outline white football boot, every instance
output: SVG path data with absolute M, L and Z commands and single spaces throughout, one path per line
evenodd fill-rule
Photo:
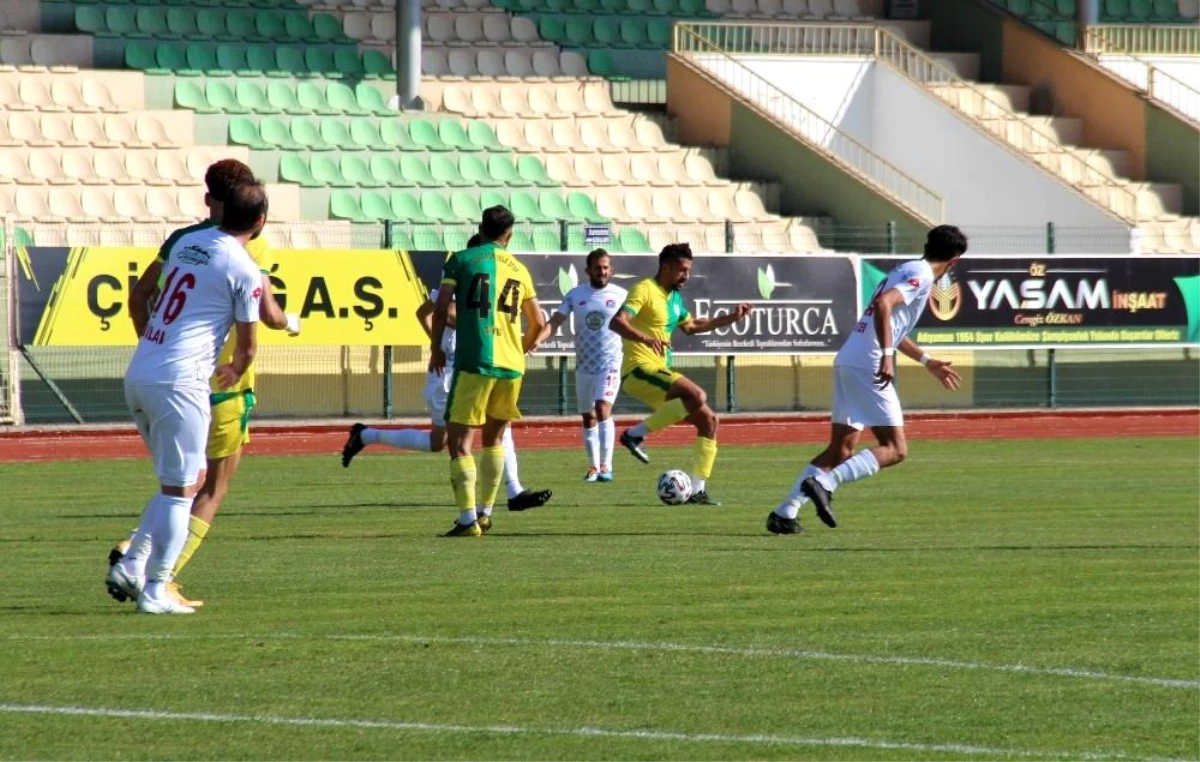
M 143 590 L 137 600 L 137 611 L 142 613 L 159 614 L 191 614 L 195 612 L 195 608 L 183 604 L 168 593 L 159 598 L 150 597 L 148 590 Z

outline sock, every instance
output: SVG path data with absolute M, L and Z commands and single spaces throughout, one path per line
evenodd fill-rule
M 493 507 L 505 470 L 506 451 L 503 446 L 483 447 L 480 452 L 480 462 L 479 505 L 489 508 Z
M 477 506 L 476 511 L 477 516 L 486 516 L 491 517 L 493 510 L 493 506 Z
M 600 466 L 602 470 L 612 472 L 612 458 L 615 439 L 615 425 L 612 418 L 598 422 L 600 444 L 599 449 Z
M 776 507 L 774 512 L 783 518 L 794 519 L 798 516 L 800 508 L 809 500 L 801 491 L 801 485 L 807 478 L 823 473 L 820 468 L 810 463 L 796 480 L 786 498 Z
M 598 425 L 590 428 L 585 426 L 583 429 L 583 437 L 589 465 L 598 470 L 601 462 L 600 457 L 600 433 Z
M 476 474 L 475 461 L 469 456 L 452 459 L 450 465 L 451 483 L 454 491 L 456 507 L 462 512 L 458 522 L 468 524 L 475 520 L 475 494 Z
M 188 563 L 206 536 L 210 528 L 210 524 L 192 514 L 189 519 L 187 540 L 173 570 L 173 577 L 178 576 L 182 570 Z
M 367 428 L 362 432 L 361 437 L 364 444 L 382 444 L 393 448 L 429 452 L 431 448 L 431 434 L 427 431 L 415 429 L 377 429 Z
M 696 437 L 694 444 L 692 470 L 691 477 L 693 494 L 704 491 L 706 487 L 706 480 L 711 476 L 711 472 L 717 456 L 718 447 L 716 440 L 700 436 Z
M 525 491 L 520 481 L 517 458 L 512 434 L 511 425 L 505 429 L 502 441 L 504 453 L 504 478 L 506 485 L 507 498 L 511 499 Z
M 156 501 L 152 497 L 144 510 L 137 529 L 130 538 L 130 546 L 121 562 L 125 571 L 132 576 L 140 577 L 145 575 L 146 566 L 151 547 L 151 533 L 154 513 L 152 509 Z
M 151 539 L 151 550 L 147 563 L 147 581 L 164 583 L 172 580 L 172 571 L 188 538 L 188 526 L 192 502 L 192 498 L 165 495 L 161 493 L 154 498 L 153 509 L 155 514 Z
M 823 486 L 832 492 L 841 484 L 855 481 L 869 477 L 880 471 L 880 465 L 870 449 L 864 449 L 836 467 L 830 472 L 818 477 Z
M 631 429 L 631 435 L 642 437 L 666 428 L 686 418 L 688 414 L 682 400 L 677 398 L 667 401 L 641 423 Z

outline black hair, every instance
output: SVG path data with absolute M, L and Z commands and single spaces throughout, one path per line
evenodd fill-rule
M 466 248 L 472 248 L 483 245 L 486 241 L 481 233 L 476 233 L 467 240 Z
M 229 189 L 223 202 L 223 214 L 220 226 L 231 233 L 238 234 L 254 231 L 260 218 L 265 217 L 268 210 L 268 200 L 264 185 L 256 180 L 236 184 Z
M 609 257 L 610 255 L 604 248 L 598 248 L 588 253 L 586 260 L 586 267 L 590 269 L 595 261 L 602 257 Z
M 500 204 L 483 210 L 479 233 L 488 241 L 496 241 L 513 228 L 515 219 L 512 213 L 505 207 Z
M 693 254 L 689 244 L 685 243 L 676 243 L 665 246 L 661 251 L 659 255 L 659 263 L 660 265 L 682 259 L 693 260 Z
M 967 251 L 968 245 L 967 237 L 958 227 L 950 225 L 939 225 L 929 231 L 924 248 L 924 258 L 931 261 L 940 262 L 948 261 L 962 255 Z
M 224 202 L 231 189 L 238 184 L 254 181 L 254 176 L 249 166 L 237 159 L 223 159 L 212 164 L 207 168 L 204 179 L 207 192 L 214 201 Z

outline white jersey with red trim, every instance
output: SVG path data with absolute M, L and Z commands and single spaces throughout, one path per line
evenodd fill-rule
M 889 272 L 872 297 L 872 302 L 876 296 L 893 289 L 899 290 L 903 298 L 902 303 L 896 305 L 891 314 L 892 341 L 895 348 L 908 335 L 925 309 L 934 280 L 932 268 L 927 261 L 921 259 L 902 263 Z M 860 367 L 874 370 L 878 368 L 882 355 L 874 324 L 872 307 L 868 304 L 862 316 L 837 354 L 834 364 L 840 366 Z

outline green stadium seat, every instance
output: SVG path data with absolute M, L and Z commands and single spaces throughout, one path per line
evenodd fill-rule
M 270 74 L 272 60 L 260 60 L 261 49 L 257 48 L 249 49 L 239 44 L 220 44 L 215 48 L 216 68 L 237 76 L 248 76 L 252 74 Z M 195 46 L 206 48 L 208 46 Z M 255 54 L 252 60 L 252 53 Z
M 531 236 L 533 243 L 533 250 L 536 252 L 543 252 L 547 253 L 558 252 L 563 250 L 560 231 L 545 225 L 540 225 L 533 228 Z
M 1119 21 L 1124 21 L 1130 18 L 1129 0 L 1104 0 L 1103 9 L 1102 13 L 1106 16 L 1108 20 Z
M 566 251 L 571 252 L 582 253 L 590 250 L 586 245 L 584 235 L 582 229 L 578 226 L 571 226 L 568 230 L 568 237 Z
M 614 15 L 619 15 L 627 12 L 627 5 L 626 0 L 600 0 L 600 5 L 603 13 Z
M 269 76 L 309 78 L 317 75 L 309 67 L 305 50 L 291 46 L 283 46 L 274 51 L 271 67 L 274 72 L 268 72 Z
M 414 245 L 412 236 L 406 231 L 401 230 L 393 226 L 392 233 L 392 248 L 396 250 L 405 251 L 410 251 L 417 250 Z
M 343 151 L 359 151 L 364 150 L 364 146 L 358 144 L 352 138 L 347 124 L 338 118 L 322 118 L 319 123 L 320 135 L 327 144 Z
M 381 116 L 393 115 L 395 111 L 387 106 L 382 94 L 376 87 L 365 82 L 360 82 L 355 85 L 354 93 L 358 106 L 366 112 Z
M 552 17 L 542 17 L 538 22 L 537 28 L 539 37 L 548 42 L 558 43 L 568 39 L 567 31 L 564 27 L 564 23 L 559 19 Z
M 641 253 L 653 251 L 648 240 L 642 232 L 635 228 L 624 228 L 616 235 L 616 251 L 628 253 Z
M 570 13 L 575 11 L 573 0 L 541 0 L 541 10 L 547 13 L 559 14 L 562 13 Z
M 315 43 L 321 41 L 316 33 L 312 22 L 305 13 L 292 11 L 283 16 L 284 24 L 283 38 L 291 40 Z
M 1052 18 L 1054 12 L 1053 8 L 1049 6 L 1044 2 L 1032 2 L 1027 18 L 1035 20 L 1042 20 Z
M 678 5 L 674 0 L 653 0 L 652 7 L 654 13 L 659 15 L 674 16 L 680 12 Z
M 672 41 L 672 24 L 669 20 L 653 19 L 647 23 L 646 27 L 647 43 L 648 47 L 659 49 L 667 49 L 671 47 Z
M 309 110 L 298 101 L 297 94 L 290 84 L 285 82 L 268 82 L 266 90 L 266 97 L 272 108 L 279 112 L 296 115 L 308 114 Z
M 406 125 L 400 119 L 388 119 L 380 122 L 380 132 L 381 138 L 386 145 L 402 151 L 412 151 L 417 150 L 417 146 L 412 140 Z
M 471 184 L 460 172 L 456 161 L 448 155 L 442 154 L 432 155 L 429 165 L 430 173 L 440 184 L 453 187 L 467 187 Z
M 228 33 L 224 13 L 211 9 L 201 9 L 196 12 L 195 20 L 198 33 L 204 38 L 221 41 L 229 41 L 233 39 Z
M 369 219 L 376 221 L 395 219 L 394 212 L 386 197 L 379 192 L 367 190 L 361 194 L 360 201 L 363 214 Z
M 279 166 L 279 174 L 281 181 L 298 184 L 304 187 L 320 187 L 325 184 L 314 177 L 307 162 L 299 155 L 295 153 L 286 153 L 281 155 Z
M 372 79 L 380 79 L 394 81 L 396 77 L 395 68 L 390 59 L 378 50 L 367 50 L 362 53 L 361 61 L 366 77 Z
M 353 116 L 363 116 L 369 114 L 369 111 L 360 107 L 354 92 L 350 87 L 340 82 L 329 82 L 324 94 L 329 106 L 339 112 Z
M 444 230 L 442 236 L 442 243 L 444 248 L 448 251 L 460 251 L 467 248 L 467 243 L 471 234 L 468 229 L 464 229 L 460 227 Z
M 520 187 L 528 184 L 521 176 L 510 155 L 492 155 L 488 161 L 488 169 L 491 176 L 503 184 L 512 187 Z
M 266 114 L 279 113 L 278 109 L 271 104 L 264 90 L 258 83 L 247 80 L 238 80 L 235 90 L 235 95 L 241 107 L 258 114 Z
M 358 223 L 369 222 L 368 218 L 364 215 L 357 198 L 345 191 L 333 190 L 330 195 L 330 217 L 334 219 L 343 219 Z
M 601 13 L 601 5 L 599 0 L 575 0 L 574 5 L 575 12 L 587 15 L 595 15 Z
M 1151 0 L 1129 0 L 1129 12 L 1133 21 L 1138 22 L 1143 22 L 1148 21 L 1153 14 L 1153 5 Z
M 296 88 L 296 101 L 300 107 L 304 109 L 304 113 L 316 114 L 325 116 L 338 114 L 339 110 L 331 106 L 326 99 L 325 92 L 316 84 L 312 82 L 299 82 Z
M 178 37 L 190 40 L 202 40 L 209 39 L 206 35 L 202 34 L 198 26 L 197 13 L 189 9 L 173 7 L 166 9 L 166 24 L 171 33 Z
M 369 164 L 370 172 L 377 182 L 385 186 L 398 187 L 411 187 L 415 184 L 400 172 L 395 160 L 389 156 L 376 154 L 371 156 Z
M 152 74 L 163 74 L 169 71 L 158 65 L 155 47 L 147 43 L 131 42 L 125 45 L 125 64 L 127 68 Z
M 587 57 L 587 63 L 590 73 L 595 76 L 604 77 L 609 77 L 614 74 L 615 68 L 612 57 L 607 51 L 601 50 L 589 50 Z
M 1063 44 L 1069 47 L 1077 47 L 1077 28 L 1075 22 L 1061 21 L 1056 23 L 1055 35 Z
M 435 229 L 427 226 L 422 226 L 413 228 L 413 250 L 422 251 L 447 251 L 449 250 L 442 234 Z
M 338 70 L 333 51 L 318 47 L 309 47 L 304 50 L 303 57 L 305 69 L 312 75 L 319 76 L 329 79 L 342 78 L 344 73 Z
M 448 151 L 452 148 L 445 144 L 439 136 L 438 130 L 430 121 L 423 119 L 414 119 L 409 126 L 410 135 L 414 144 L 423 150 L 434 151 Z
M 163 7 L 145 7 L 137 9 L 136 18 L 139 32 L 158 40 L 180 39 L 180 35 L 172 33 L 169 27 L 167 17 L 167 9 Z
M 345 36 L 341 21 L 336 17 L 327 13 L 316 13 L 312 19 L 312 23 L 315 40 L 328 43 L 347 43 L 351 41 Z
M 465 152 L 473 152 L 483 150 L 472 142 L 462 123 L 451 119 L 444 119 L 439 124 L 438 131 L 440 139 L 453 150 Z
M 356 48 L 340 47 L 333 51 L 333 72 L 337 72 L 343 77 L 359 80 L 363 78 L 366 73 L 362 59 Z M 325 76 L 329 76 L 328 70 Z
M 252 149 L 261 150 L 272 147 L 261 136 L 259 126 L 249 119 L 242 117 L 234 117 L 229 124 L 229 139 L 232 144 L 247 146 Z
M 439 187 L 443 184 L 433 176 L 424 160 L 417 155 L 402 155 L 398 161 L 399 173 L 408 180 L 409 184 L 422 187 Z
M 1057 11 L 1064 19 L 1075 19 L 1077 10 L 1076 5 L 1076 0 L 1057 0 L 1054 4 Z M 1165 0 L 1165 2 L 1174 3 L 1174 0 Z
M 522 181 L 521 185 L 534 185 L 542 187 L 557 187 L 558 183 L 549 177 L 542 162 L 534 156 L 526 155 L 519 158 L 517 164 L 517 170 Z
M 637 48 L 646 47 L 648 43 L 645 24 L 641 20 L 627 19 L 622 20 L 620 28 L 622 41 L 625 46 Z
M 1182 20 L 1180 13 L 1179 5 L 1176 0 L 1153 0 L 1153 5 L 1152 16 L 1156 21 L 1163 22 L 1174 22 Z
M 567 204 L 572 216 L 590 222 L 602 222 L 608 219 L 599 213 L 592 198 L 584 192 L 571 192 L 567 198 Z
M 510 240 L 508 247 L 509 251 L 522 252 L 531 252 L 535 250 L 532 238 L 526 233 L 522 231 L 514 231 Z
M 482 208 L 477 198 L 471 194 L 461 191 L 453 191 L 450 197 L 450 205 L 453 212 L 458 218 L 468 220 L 480 220 L 482 217 Z
M 177 80 L 174 89 L 174 102 L 176 107 L 191 110 L 195 112 L 205 114 L 216 113 L 220 110 L 209 103 L 203 90 L 195 82 L 188 80 Z
M 372 120 L 365 118 L 353 118 L 350 122 L 350 136 L 354 143 L 364 149 L 374 151 L 388 151 L 392 149 L 382 139 L 378 128 Z
M 139 30 L 137 24 L 137 9 L 125 6 L 110 6 L 105 10 L 104 23 L 110 35 L 125 38 L 148 38 L 149 35 Z
M 711 17 L 715 15 L 707 10 L 704 0 L 678 0 L 678 7 L 677 16 L 685 18 L 696 18 Z
M 654 5 L 652 0 L 626 0 L 627 12 L 638 16 L 650 14 L 654 12 Z
M 292 121 L 291 130 L 288 125 L 280 119 L 275 117 L 265 117 L 259 122 L 259 127 L 263 140 L 271 146 L 280 150 L 301 150 L 310 146 L 296 138 L 296 122 Z
M 583 220 L 571 214 L 566 202 L 558 191 L 542 191 L 537 198 L 539 210 L 544 217 L 555 221 L 566 220 L 573 222 L 582 222 Z
M 565 26 L 565 36 L 566 44 L 582 47 L 595 43 L 592 36 L 592 22 L 587 18 L 579 17 L 567 18 Z
M 75 8 L 74 15 L 74 25 L 79 32 L 99 37 L 107 37 L 116 36 L 107 27 L 104 10 L 91 6 L 80 6 Z
M 437 222 L 446 223 L 460 222 L 460 220 L 451 207 L 446 196 L 440 193 L 431 191 L 424 191 L 420 197 L 421 211 L 430 219 Z
M 324 185 L 337 188 L 342 187 L 353 187 L 357 185 L 345 177 L 340 170 L 338 161 L 328 154 L 322 154 L 311 157 L 310 166 L 313 177 Z
M 470 142 L 480 150 L 497 153 L 502 152 L 506 153 L 511 150 L 499 142 L 493 129 L 488 123 L 474 119 L 467 124 L 467 134 Z
M 257 34 L 255 19 L 256 13 L 250 10 L 236 9 L 226 11 L 226 26 L 229 36 L 237 40 L 245 42 L 269 42 L 270 39 Z
M 229 114 L 242 114 L 249 113 L 249 109 L 240 104 L 233 88 L 229 83 L 223 80 L 211 80 L 206 83 L 205 96 L 209 104 L 213 107 Z
M 393 191 L 390 195 L 390 205 L 391 215 L 393 219 L 411 222 L 428 224 L 433 221 L 421 210 L 421 204 L 413 194 L 402 191 Z
M 477 187 L 498 187 L 504 184 L 500 180 L 491 176 L 486 165 L 478 155 L 467 154 L 460 157 L 459 164 L 459 172 L 469 183 Z
M 518 221 L 539 223 L 550 222 L 551 219 L 542 214 L 536 199 L 528 191 L 518 190 L 513 192 L 510 198 L 510 209 Z
M 605 47 L 621 47 L 625 45 L 620 35 L 620 25 L 617 19 L 609 17 L 599 17 L 594 20 L 592 32 L 596 44 Z
M 284 14 L 274 10 L 258 11 L 253 14 L 254 24 L 254 36 L 262 40 L 273 41 L 281 43 L 295 41 L 286 32 Z

